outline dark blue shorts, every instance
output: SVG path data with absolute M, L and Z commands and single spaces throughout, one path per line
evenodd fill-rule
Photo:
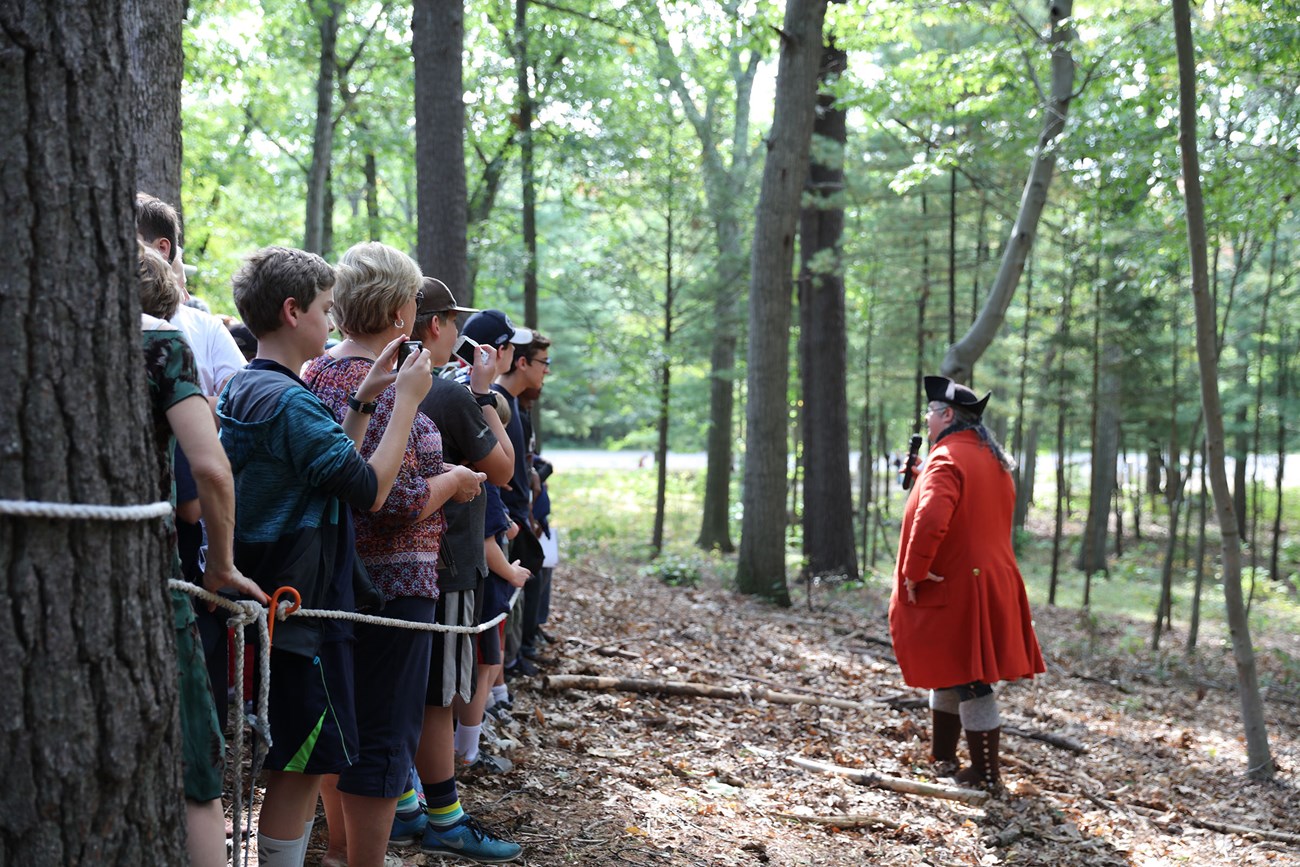
M 272 648 L 269 711 L 272 743 L 265 762 L 266 769 L 312 774 L 340 773 L 356 760 L 358 752 L 357 724 L 355 712 L 352 642 L 345 640 L 323 642 L 313 658 Z
M 356 710 L 360 749 L 356 762 L 339 774 L 338 790 L 351 794 L 384 798 L 400 797 L 407 789 L 407 777 L 414 760 L 422 729 L 433 632 L 358 623 L 355 630 Z M 401 597 L 387 602 L 382 612 L 384 617 L 423 623 L 433 623 L 436 603 L 432 598 Z

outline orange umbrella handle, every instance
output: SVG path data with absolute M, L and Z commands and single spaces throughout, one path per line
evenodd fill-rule
M 270 616 L 268 624 L 268 643 L 272 645 L 275 624 L 278 618 L 278 603 L 282 595 L 293 597 L 291 606 L 286 612 L 286 616 L 295 612 L 301 607 L 301 598 L 299 593 L 294 587 L 286 585 L 275 590 L 270 601 Z

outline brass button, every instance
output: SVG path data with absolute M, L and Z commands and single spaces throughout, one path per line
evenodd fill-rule
M 972 571 L 973 576 L 977 577 L 980 575 L 980 571 L 978 568 L 974 568 Z

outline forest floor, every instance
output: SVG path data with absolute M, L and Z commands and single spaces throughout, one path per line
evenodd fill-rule
M 871 704 L 867 712 L 827 706 L 774 704 L 750 694 L 726 699 L 546 688 L 541 678 L 514 681 L 515 715 L 520 724 L 513 772 L 462 784 L 461 801 L 478 819 L 521 843 L 527 865 L 1155 865 L 1300 864 L 1300 671 L 1300 635 L 1256 635 L 1276 781 L 1248 781 L 1233 663 L 1226 636 L 1203 632 L 1199 656 L 1189 662 L 1179 650 L 1156 654 L 1132 639 L 1134 624 L 1041 605 L 1034 613 L 1049 672 L 1034 680 L 999 688 L 1004 725 L 1067 737 L 1087 747 L 1081 755 L 1023 736 L 1003 735 L 1003 792 L 980 807 L 871 787 L 791 766 L 793 755 L 922 782 L 935 782 L 927 760 L 929 719 L 922 692 L 904 687 L 889 647 L 884 598 L 870 589 L 816 592 L 817 607 L 777 608 L 728 591 L 708 577 L 696 587 L 675 587 L 608 561 L 577 561 L 558 568 L 550 630 L 559 638 L 545 672 L 693 682 L 845 699 Z M 410 850 L 399 852 L 407 865 L 440 865 L 440 859 Z M 1226 831 L 1226 826 L 1257 829 L 1264 835 Z M 320 861 L 319 835 L 307 864 Z

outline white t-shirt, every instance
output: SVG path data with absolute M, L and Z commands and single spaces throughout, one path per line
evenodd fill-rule
M 222 321 L 215 316 L 182 304 L 169 321 L 184 333 L 193 350 L 203 393 L 208 396 L 216 396 L 221 386 L 236 372 L 246 366 L 243 354 Z

